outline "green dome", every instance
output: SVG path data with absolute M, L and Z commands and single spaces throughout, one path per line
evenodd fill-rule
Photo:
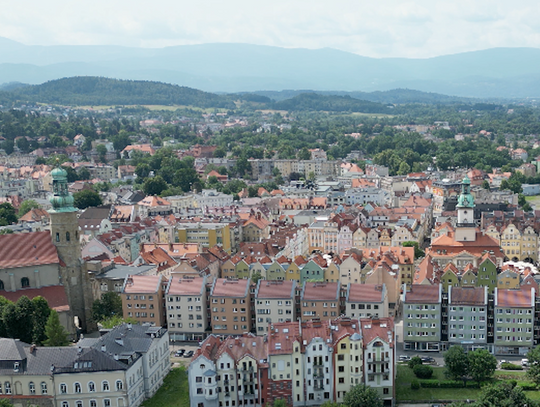
M 51 171 L 51 175 L 53 179 L 56 179 L 67 178 L 67 172 L 63 169 L 60 167 L 56 167 Z
M 464 176 L 466 177 L 462 180 L 462 184 L 469 184 L 470 186 L 471 182 L 471 181 L 468 176 Z

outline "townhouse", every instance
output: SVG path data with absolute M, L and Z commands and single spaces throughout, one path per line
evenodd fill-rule
M 364 318 L 374 316 L 381 318 L 389 317 L 389 309 L 388 296 L 385 285 L 365 284 L 359 284 L 349 283 L 346 288 L 345 307 L 345 315 L 346 315 L 352 318 Z
M 254 295 L 255 302 L 256 328 L 257 335 L 263 335 L 268 334 L 268 330 L 269 324 L 296 321 L 296 297 L 297 285 L 296 281 L 270 280 L 259 280 Z
M 207 276 L 197 277 L 178 276 L 173 274 L 170 278 L 168 284 L 165 294 L 166 302 L 167 324 L 170 336 L 173 341 L 199 341 L 204 339 L 207 335 L 208 321 L 207 298 Z
M 162 326 L 166 325 L 165 318 L 163 300 L 165 290 L 163 285 L 167 284 L 161 275 L 150 276 L 140 275 L 128 275 L 125 280 L 120 296 L 122 300 L 122 307 L 124 317 L 132 318 L 141 323 L 148 323 L 154 326 Z
M 319 318 L 324 321 L 341 316 L 340 291 L 340 283 L 312 282 L 304 282 L 301 294 L 300 303 L 301 317 L 304 319 Z
M 210 304 L 212 320 L 211 323 L 212 333 L 222 335 L 240 335 L 245 332 L 250 332 L 252 328 L 252 318 L 251 314 L 252 302 L 252 296 L 250 288 L 250 280 L 246 279 L 215 279 L 210 292 Z

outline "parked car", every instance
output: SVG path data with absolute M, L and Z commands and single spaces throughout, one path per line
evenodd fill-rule
M 425 356 L 421 356 L 422 363 L 423 362 L 427 363 L 431 363 L 435 362 L 435 359 L 433 357 Z
M 176 357 L 180 357 L 184 355 L 185 351 L 185 349 L 180 349 L 176 351 L 175 356 Z
M 399 355 L 399 360 L 402 361 L 410 361 L 411 359 L 411 357 L 406 355 L 401 355 L 400 357 Z
M 185 353 L 184 353 L 183 357 L 185 358 L 189 358 L 193 356 L 194 352 L 191 350 L 189 351 L 188 351 Z
M 528 359 L 524 358 L 526 359 L 522 359 L 521 362 L 521 366 L 526 367 L 528 366 Z

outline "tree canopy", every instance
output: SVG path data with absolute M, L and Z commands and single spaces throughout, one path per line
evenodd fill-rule
M 67 346 L 69 343 L 68 334 L 64 327 L 61 325 L 58 313 L 54 310 L 51 310 L 50 314 L 47 321 L 45 328 L 45 334 L 47 339 L 44 341 L 44 345 L 49 347 L 58 346 Z
M 84 190 L 80 191 L 73 194 L 74 200 L 74 204 L 77 208 L 81 209 L 85 209 L 89 207 L 93 207 L 102 205 L 102 200 L 98 192 L 91 190 Z
M 346 394 L 344 398 L 344 405 L 348 407 L 383 407 L 383 401 L 376 390 L 370 387 L 363 384 L 358 384 L 350 389 Z
M 121 298 L 119 294 L 113 291 L 110 291 L 103 294 L 102 295 L 101 299 L 96 299 L 92 305 L 92 316 L 95 322 L 99 322 L 106 319 L 117 316 L 122 316 L 123 312 L 122 307 L 122 302 Z

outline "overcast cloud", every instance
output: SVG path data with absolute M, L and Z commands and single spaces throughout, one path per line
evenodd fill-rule
M 0 36 L 31 45 L 120 45 L 140 47 L 160 47 L 176 45 L 224 42 L 236 42 L 287 47 L 321 48 L 329 47 L 373 57 L 408 57 L 421 58 L 496 47 L 540 47 L 540 1 L 536 0 L 432 0 L 418 1 L 396 0 L 275 0 L 266 2 L 255 0 L 159 0 L 151 1 L 129 0 L 94 0 L 86 2 L 59 0 L 38 1 L 34 0 L 0 1 Z

